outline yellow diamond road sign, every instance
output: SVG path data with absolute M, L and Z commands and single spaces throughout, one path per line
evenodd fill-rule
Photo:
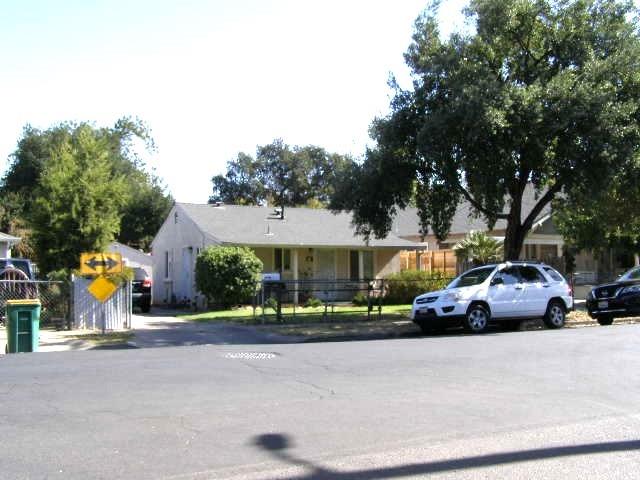
M 123 271 L 122 257 L 120 253 L 82 253 L 80 259 L 80 273 L 84 275 L 93 275 L 119 273 Z
M 106 278 L 101 276 L 99 276 L 89 285 L 88 290 L 95 298 L 101 302 L 105 302 L 116 291 L 118 287 L 113 283 Z

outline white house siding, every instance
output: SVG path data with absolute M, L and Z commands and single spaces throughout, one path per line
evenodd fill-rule
M 263 272 L 269 272 L 273 271 L 273 248 L 252 248 L 257 257 L 262 261 L 263 265 Z
M 397 250 L 386 250 L 378 250 L 375 252 L 374 261 L 375 276 L 379 279 L 400 271 L 400 252 Z
M 165 304 L 184 301 L 182 300 L 196 301 L 195 276 L 195 260 L 200 250 L 207 246 L 215 244 L 213 240 L 207 238 L 201 231 L 187 216 L 179 206 L 174 206 L 153 242 L 152 247 L 153 281 L 152 285 L 154 304 Z M 168 252 L 168 265 L 164 262 Z
M 10 258 L 11 254 L 10 252 L 11 252 L 9 244 L 6 242 L 0 242 L 0 258 Z

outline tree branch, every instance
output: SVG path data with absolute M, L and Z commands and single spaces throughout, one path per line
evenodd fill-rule
M 508 214 L 504 213 L 496 213 L 489 210 L 473 198 L 470 192 L 469 192 L 457 181 L 456 183 L 457 188 L 471 205 L 480 212 L 489 217 L 494 217 L 498 219 L 508 219 Z
M 551 202 L 556 193 L 560 191 L 562 187 L 562 183 L 558 182 L 552 186 L 539 200 L 526 218 L 522 225 L 524 229 L 530 230 L 533 225 L 533 223 L 546 205 Z

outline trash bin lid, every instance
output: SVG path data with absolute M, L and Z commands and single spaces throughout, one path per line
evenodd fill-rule
M 6 301 L 7 306 L 8 305 L 41 305 L 41 303 L 39 299 L 11 299 Z

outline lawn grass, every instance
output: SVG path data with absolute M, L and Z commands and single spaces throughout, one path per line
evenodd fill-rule
M 223 322 L 243 324 L 252 324 L 311 323 L 359 322 L 367 319 L 367 306 L 341 305 L 327 306 L 326 312 L 324 306 L 307 308 L 287 306 L 282 308 L 282 319 L 278 320 L 274 309 L 265 309 L 263 318 L 261 307 L 255 310 L 255 315 L 252 307 L 244 307 L 228 310 L 179 315 L 180 319 L 199 322 Z M 411 305 L 390 305 L 382 307 L 381 316 L 386 319 L 408 319 Z M 378 309 L 376 306 L 370 314 L 371 321 L 378 321 Z

